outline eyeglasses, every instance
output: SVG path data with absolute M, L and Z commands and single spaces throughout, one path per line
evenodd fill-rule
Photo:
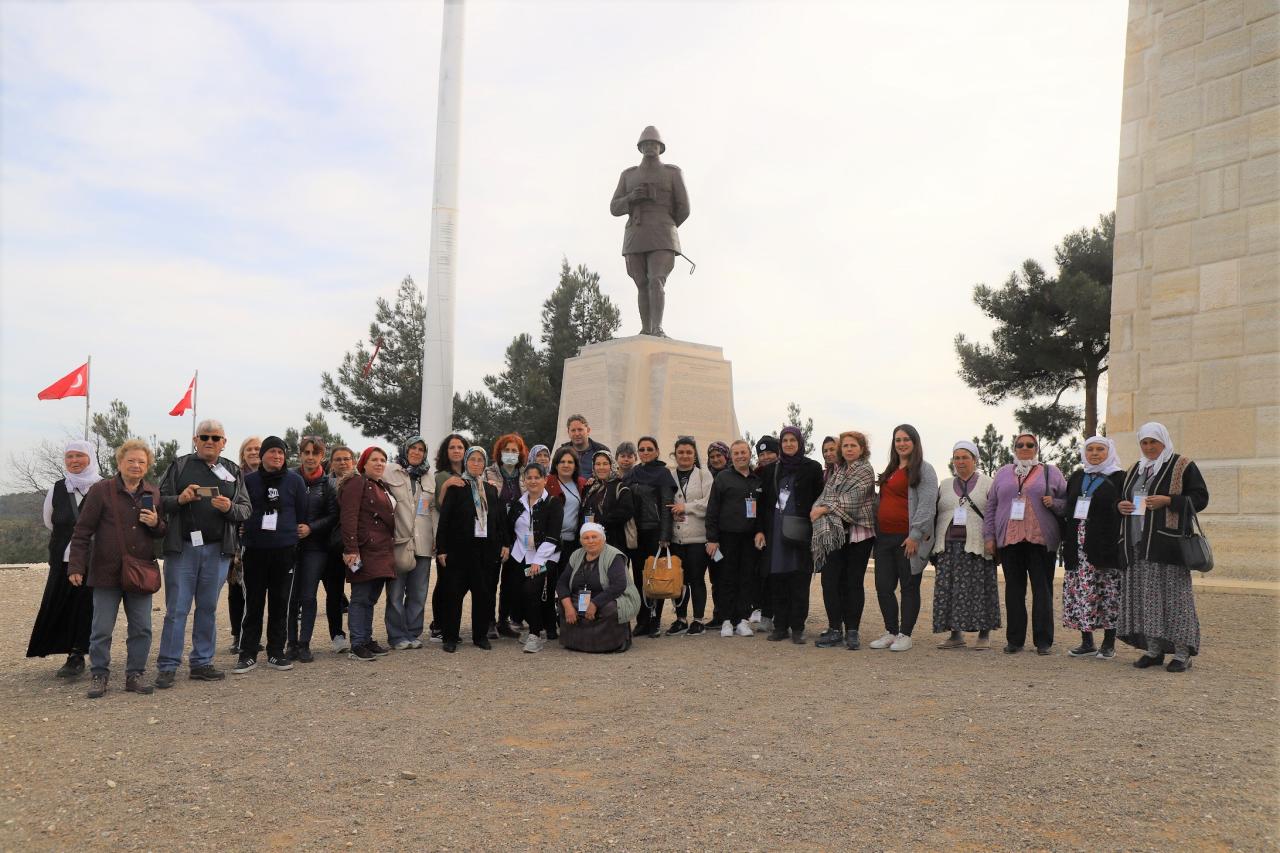
M 1015 449 L 1035 449 L 1037 444 L 1033 443 L 1020 442 L 1015 444 Z
M 211 442 L 216 443 L 225 440 L 225 436 L 220 435 L 200 434 L 196 438 L 202 442 Z

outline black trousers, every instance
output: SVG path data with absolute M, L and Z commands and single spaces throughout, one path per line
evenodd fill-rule
M 447 556 L 447 565 L 440 565 L 437 574 L 438 605 L 433 594 L 433 610 L 444 641 L 457 643 L 459 639 L 464 597 L 470 592 L 471 602 L 472 640 L 477 641 L 486 638 L 494 606 L 491 580 L 497 575 L 497 559 L 487 561 L 481 551 L 455 550 Z
M 746 594 L 748 614 L 753 610 L 759 609 L 763 618 L 774 618 L 774 600 L 772 594 L 772 580 L 767 563 L 758 558 L 755 563 L 755 570 L 747 578 Z
M 228 610 L 232 633 L 233 637 L 239 637 L 244 617 L 245 607 L 245 594 L 243 580 L 239 582 L 226 584 L 228 599 Z
M 794 632 L 803 632 L 808 613 L 812 572 L 804 569 L 770 576 L 770 587 L 773 599 L 773 615 L 775 630 L 789 629 Z
M 705 613 L 707 598 L 706 575 L 708 564 L 705 543 L 688 543 L 686 544 L 672 544 L 672 553 L 681 559 L 685 586 L 689 588 L 689 597 L 692 601 L 694 620 L 702 620 Z M 677 618 L 684 619 L 688 612 L 688 600 L 682 597 L 675 606 Z
M 431 594 L 431 627 L 440 628 L 440 621 L 445 611 L 446 606 L 443 597 L 443 586 L 438 574 Z M 490 574 L 482 571 L 481 581 L 487 585 Z M 492 616 L 492 607 L 490 616 L 486 618 L 486 623 Z
M 1053 600 L 1052 584 L 1056 555 L 1043 546 L 1027 542 L 1021 542 L 1000 549 L 999 554 L 1005 580 L 1006 617 L 1007 623 L 1006 635 L 1007 643 L 1020 647 L 1025 643 L 1027 629 L 1026 590 L 1029 577 L 1032 591 L 1032 612 L 1031 617 L 1033 641 L 1037 648 L 1052 647 L 1054 636 Z
M 500 571 L 491 575 L 491 583 L 498 605 L 498 624 L 508 619 L 517 622 L 525 621 L 527 617 L 525 613 L 523 589 L 524 578 L 522 565 L 510 560 L 502 564 Z
M 267 612 L 267 652 L 269 656 L 283 657 L 287 634 L 288 606 L 291 592 L 296 546 L 277 548 L 247 548 L 244 553 L 245 613 L 241 628 L 240 641 L 241 654 L 255 656 L 261 649 L 264 604 Z
M 536 576 L 528 577 L 524 575 L 525 565 L 509 559 L 506 566 L 513 566 L 521 580 L 520 587 L 525 620 L 531 634 L 536 634 L 547 629 L 551 623 L 547 621 L 548 608 L 554 616 L 555 594 L 555 583 L 552 578 L 556 570 L 556 564 L 552 561 L 544 565 L 544 570 Z
M 830 556 L 821 574 L 824 605 L 830 627 L 847 631 L 858 630 L 865 604 L 864 576 L 876 540 L 872 538 L 856 543 L 846 543 L 841 549 Z
M 345 575 L 345 565 L 342 559 L 342 553 L 340 549 L 330 551 L 324 572 L 320 578 L 325 592 L 325 608 L 330 638 L 345 634 L 343 627 L 343 615 L 346 602 Z
M 887 633 L 911 636 L 921 608 L 920 586 L 923 574 L 912 575 L 911 563 L 902 546 L 907 538 L 907 534 L 880 533 L 875 537 L 875 584 L 878 601 Z M 901 604 L 900 608 L 895 592 L 901 586 Z
M 652 530 L 638 529 L 637 534 L 638 547 L 630 555 L 634 581 L 643 598 L 643 568 L 646 560 L 658 552 L 659 532 L 656 528 Z M 637 616 L 637 633 L 647 628 L 656 621 L 660 625 L 664 599 L 651 600 L 642 598 L 642 606 Z
M 753 577 L 758 571 L 759 553 L 754 546 L 752 533 L 735 533 L 721 532 L 719 545 L 723 558 L 718 564 L 720 579 L 714 590 L 714 605 L 721 616 L 735 626 L 748 618 L 752 609 L 748 600 L 748 591 Z

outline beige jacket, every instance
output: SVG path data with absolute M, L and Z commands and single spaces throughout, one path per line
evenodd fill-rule
M 670 472 L 673 479 L 676 503 L 685 503 L 685 521 L 676 520 L 673 526 L 673 542 L 680 544 L 700 544 L 706 542 L 706 511 L 714 476 L 705 468 L 693 468 L 685 490 L 681 492 L 676 468 L 671 468 Z
M 395 538 L 397 553 L 397 570 L 402 573 L 412 570 L 413 566 L 408 563 L 407 556 L 428 557 L 434 555 L 435 535 L 440 513 L 435 498 L 434 478 L 429 475 L 419 478 L 416 488 L 409 476 L 394 462 L 388 462 L 383 481 L 396 501 L 395 514 Z

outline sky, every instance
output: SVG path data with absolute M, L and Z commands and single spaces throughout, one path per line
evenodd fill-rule
M 1029 256 L 1051 268 L 1055 244 L 1114 208 L 1127 4 L 1110 0 L 854 2 L 495 2 L 467 4 L 463 79 L 455 387 L 479 390 L 515 334 L 539 331 L 540 304 L 555 286 L 562 257 L 600 273 L 602 289 L 622 307 L 622 336 L 639 332 L 634 291 L 620 255 L 622 223 L 607 211 L 619 171 L 640 161 L 635 142 L 645 125 L 657 125 L 688 186 L 692 213 L 679 235 L 698 272 L 679 263 L 668 284 L 666 331 L 676 338 L 721 346 L 733 366 L 738 424 L 755 435 L 777 430 L 789 400 L 815 421 L 815 438 L 850 428 L 867 432 L 877 466 L 887 458 L 891 428 L 904 420 L 918 426 L 927 458 L 944 466 L 954 441 L 979 434 L 989 421 L 1010 438 L 1016 402 L 990 408 L 957 377 L 956 333 L 985 340 L 992 326 L 971 302 L 974 284 L 999 285 Z M 37 392 L 93 355 L 93 409 L 119 397 L 130 406 L 134 433 L 186 440 L 191 421 L 166 415 L 199 369 L 201 415 L 221 418 L 234 446 L 244 435 L 282 433 L 319 407 L 320 375 L 366 334 L 377 297 L 392 299 L 404 275 L 426 288 L 441 17 L 440 2 L 26 2 L 0 1 L 0 481 L 7 482 L 9 455 L 81 429 L 84 400 L 36 401 Z M 349 443 L 361 444 L 356 429 L 329 415 Z

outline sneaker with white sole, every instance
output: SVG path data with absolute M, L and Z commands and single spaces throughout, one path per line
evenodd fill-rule
M 734 629 L 734 633 L 738 636 L 743 637 L 749 637 L 754 636 L 755 633 L 746 621 L 744 621 L 739 623 L 737 627 Z
M 349 640 L 345 635 L 340 634 L 332 638 L 333 651 L 337 654 L 350 651 L 351 647 Z
M 898 635 L 893 633 L 887 632 L 879 638 L 871 642 L 869 646 L 874 649 L 885 649 L 890 647 L 897 639 Z
M 245 674 L 256 668 L 257 664 L 255 656 L 241 654 L 235 666 L 232 670 L 233 674 Z
M 726 638 L 734 636 L 734 627 L 730 621 L 726 620 L 721 627 L 720 636 Z M 739 624 L 745 624 L 744 622 Z
M 751 615 L 747 621 L 753 624 L 759 624 L 761 620 L 761 612 L 758 608 L 751 613 Z
M 410 649 L 419 649 L 423 648 L 423 642 L 419 639 L 413 639 L 409 641 L 409 645 Z
M 524 643 L 523 650 L 526 653 L 537 653 L 543 650 L 546 641 L 538 634 L 530 633 Z
M 773 618 L 769 617 L 763 617 L 758 620 L 758 629 L 762 632 L 769 633 L 773 632 L 775 627 Z
M 909 635 L 899 634 L 892 644 L 888 647 L 892 651 L 905 651 L 911 649 L 913 645 L 912 639 Z
M 397 651 L 403 651 L 412 648 L 412 643 L 408 640 L 402 640 L 394 643 L 392 648 Z
M 268 656 L 267 661 L 268 667 L 281 671 L 285 671 L 292 670 L 294 666 L 293 662 L 282 656 Z

